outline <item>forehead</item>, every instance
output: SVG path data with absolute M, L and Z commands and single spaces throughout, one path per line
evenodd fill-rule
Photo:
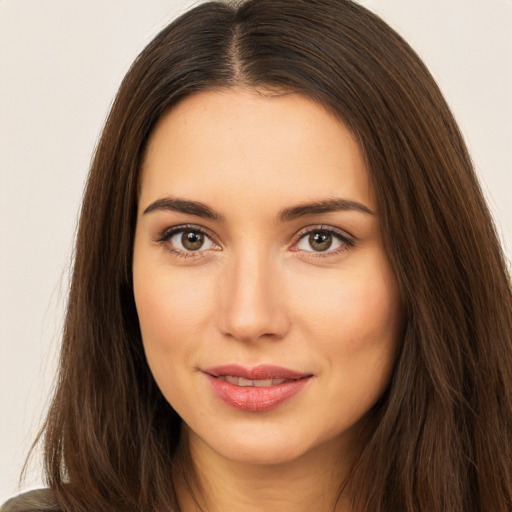
M 165 195 L 187 196 L 200 201 L 222 200 L 228 197 L 244 198 L 248 205 L 263 197 L 276 199 L 276 207 L 304 200 L 316 200 L 340 194 L 373 207 L 369 177 L 361 149 L 355 137 L 342 121 L 316 102 L 300 94 L 262 95 L 252 90 L 235 88 L 197 93 L 183 100 L 162 116 L 150 138 L 142 168 L 141 189 L 141 204 Z

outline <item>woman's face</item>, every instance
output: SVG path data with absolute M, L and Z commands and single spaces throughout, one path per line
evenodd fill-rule
M 402 325 L 401 304 L 396 279 L 385 252 L 379 226 L 378 211 L 362 152 L 354 136 L 339 120 L 316 103 L 300 94 L 262 96 L 250 90 L 229 89 L 198 93 L 182 101 L 162 117 L 150 138 L 142 173 L 133 267 L 135 297 L 147 360 L 161 392 L 182 418 L 190 438 L 227 459 L 257 463 L 290 461 L 328 443 L 339 446 L 350 442 L 359 422 L 382 394 L 390 379 Z

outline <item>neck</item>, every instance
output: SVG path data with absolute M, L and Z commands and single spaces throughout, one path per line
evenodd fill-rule
M 213 450 L 192 432 L 183 436 L 182 457 L 189 457 L 189 464 L 182 465 L 184 469 L 182 478 L 177 478 L 176 489 L 181 512 L 223 512 L 234 509 L 238 512 L 260 512 L 265 509 L 279 512 L 349 512 L 348 499 L 342 489 L 350 468 L 349 458 L 346 450 L 335 441 L 326 443 L 292 461 L 275 464 L 251 464 L 250 462 L 229 460 Z

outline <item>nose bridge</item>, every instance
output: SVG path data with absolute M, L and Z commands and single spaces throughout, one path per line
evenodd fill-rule
M 220 285 L 223 289 L 221 293 L 222 298 L 220 326 L 224 334 L 231 336 L 242 341 L 255 341 L 263 336 L 279 338 L 284 335 L 288 327 L 288 323 L 283 305 L 283 292 L 277 288 L 275 263 L 269 253 L 260 247 L 256 248 L 253 244 L 248 244 L 231 256 L 224 270 L 223 279 Z

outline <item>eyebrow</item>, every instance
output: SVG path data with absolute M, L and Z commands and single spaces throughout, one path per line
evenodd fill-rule
M 305 203 L 282 210 L 278 216 L 279 220 L 282 222 L 290 221 L 303 216 L 342 211 L 355 211 L 370 215 L 374 215 L 374 212 L 364 204 L 351 200 L 339 198 L 331 198 L 325 200 L 309 203 Z
M 144 211 L 143 214 L 147 214 L 156 211 L 167 211 L 183 213 L 218 221 L 225 221 L 224 217 L 203 203 L 195 201 L 194 201 L 168 197 L 159 199 L 150 204 Z
M 351 200 L 339 198 L 331 198 L 329 199 L 308 203 L 303 203 L 280 211 L 277 218 L 281 222 L 288 222 L 304 216 L 327 213 L 338 211 L 355 211 L 374 216 L 374 212 L 364 204 Z M 153 202 L 144 210 L 143 215 L 158 211 L 164 211 L 177 212 L 217 221 L 224 221 L 225 217 L 208 206 L 200 202 L 176 198 L 166 197 L 157 200 Z

